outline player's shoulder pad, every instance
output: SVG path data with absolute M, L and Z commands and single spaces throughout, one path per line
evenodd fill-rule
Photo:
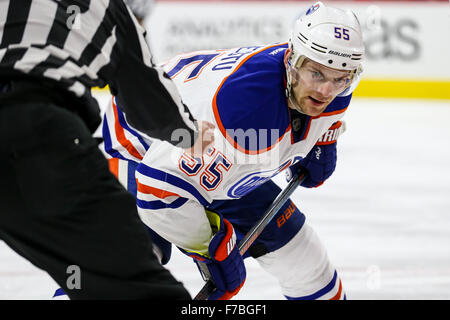
M 290 128 L 290 119 L 285 94 L 285 71 L 283 59 L 287 44 L 278 44 L 266 47 L 248 56 L 222 83 L 215 94 L 213 103 L 214 115 L 220 131 L 238 148 L 248 153 L 263 152 L 275 145 Z M 243 139 L 243 136 L 252 136 L 256 139 Z

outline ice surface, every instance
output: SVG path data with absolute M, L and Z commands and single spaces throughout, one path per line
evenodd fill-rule
M 347 131 L 339 140 L 338 165 L 334 174 L 322 187 L 312 190 L 300 188 L 294 193 L 293 200 L 319 235 L 327 248 L 329 256 L 339 271 L 348 299 L 450 299 L 450 101 L 365 99 L 355 98 L 345 116 Z M 45 272 L 36 268 L 0 242 L 0 299 L 49 299 L 57 286 Z M 245 286 L 235 299 L 283 299 L 276 280 L 264 272 L 255 261 L 247 258 L 248 277 Z M 183 283 L 193 296 L 201 289 L 203 283 L 194 264 L 175 249 L 172 259 L 167 266 L 174 276 Z M 284 187 L 284 174 L 275 180 Z

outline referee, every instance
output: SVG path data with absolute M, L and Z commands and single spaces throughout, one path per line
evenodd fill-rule
M 72 299 L 191 299 L 186 290 L 173 276 L 156 261 L 147 232 L 138 216 L 133 196 L 126 191 L 109 171 L 108 164 L 91 135 L 100 123 L 99 106 L 91 94 L 91 88 L 109 86 L 132 125 L 150 136 L 168 141 L 183 148 L 190 148 L 200 132 L 196 127 L 196 123 L 180 99 L 174 86 L 163 71 L 153 65 L 150 51 L 144 39 L 144 31 L 122 0 L 0 0 L 0 238 L 14 250 L 50 275 Z M 182 141 L 171 141 L 172 131 L 179 129 L 186 133 Z

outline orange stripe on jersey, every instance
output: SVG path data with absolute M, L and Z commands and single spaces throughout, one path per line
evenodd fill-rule
M 338 128 L 341 127 L 342 123 L 341 121 L 338 121 L 334 123 L 329 129 L 329 130 L 333 130 Z
M 319 139 L 316 143 L 316 145 L 329 145 L 335 143 L 342 132 L 341 131 L 342 121 L 338 121 L 330 127 Z
M 312 117 L 314 119 L 316 119 L 327 116 L 330 116 L 343 113 L 347 110 L 348 106 L 342 109 L 330 112 L 325 112 L 320 114 L 320 115 Z
M 175 196 L 180 197 L 180 195 L 164 190 L 156 188 L 141 184 L 138 181 L 137 184 L 137 190 L 142 193 L 147 194 L 151 194 L 159 198 L 163 199 L 171 196 Z
M 143 158 L 143 157 L 139 152 L 127 138 L 126 138 L 123 127 L 120 125 L 117 111 L 117 107 L 113 99 L 113 108 L 115 120 L 115 124 L 114 125 L 116 137 L 119 142 L 131 155 L 140 160 L 144 159 Z
M 119 160 L 118 158 L 112 158 L 108 160 L 109 165 L 109 169 L 112 174 L 114 174 L 115 177 L 118 178 L 118 174 Z
M 227 79 L 232 75 L 249 59 L 255 55 L 261 52 L 269 49 L 283 44 L 276 44 L 264 48 L 253 53 L 245 58 L 241 61 L 233 72 L 223 79 L 223 80 L 216 91 L 214 95 L 212 104 L 213 106 L 213 111 L 215 119 L 220 131 L 230 144 L 234 146 L 238 150 L 242 152 L 247 154 L 254 155 L 266 152 L 270 150 L 276 146 L 283 138 L 287 132 L 291 131 L 291 123 L 281 137 L 272 145 L 264 149 L 258 150 L 248 150 L 240 146 L 227 132 L 220 118 L 220 117 L 217 105 L 217 96 L 220 90 Z
M 336 295 L 329 300 L 339 300 L 341 296 L 342 290 L 342 284 L 340 279 L 339 282 L 339 287 L 338 291 Z

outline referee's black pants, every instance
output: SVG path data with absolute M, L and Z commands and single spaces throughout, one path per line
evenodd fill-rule
M 161 266 L 152 252 L 152 246 L 145 228 L 139 218 L 133 196 L 126 191 L 109 171 L 108 164 L 84 123 L 79 117 L 70 111 L 49 103 L 0 104 L 0 236 L 11 248 L 50 275 L 72 299 L 191 299 L 181 283 L 177 282 L 168 271 Z

